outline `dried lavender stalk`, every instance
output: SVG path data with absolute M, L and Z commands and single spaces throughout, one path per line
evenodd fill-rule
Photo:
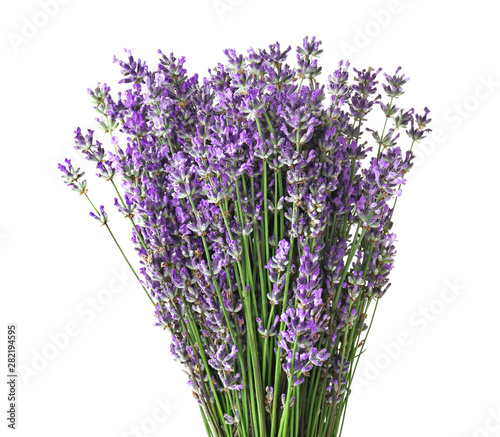
M 265 50 L 248 50 L 247 57 L 226 49 L 227 62 L 209 70 L 209 78 L 188 77 L 183 59 L 161 53 L 158 68 L 153 71 L 127 51 L 127 60 L 117 60 L 128 88 L 114 97 L 106 84 L 89 91 L 98 114 L 100 127 L 111 136 L 113 151 L 106 151 L 90 130 L 84 135 L 78 127 L 75 133 L 75 147 L 97 166 L 98 176 L 111 182 L 117 195 L 114 206 L 133 224 L 132 240 L 141 259 L 140 282 L 154 305 L 158 324 L 171 332 L 171 351 L 177 361 L 183 363 L 193 394 L 200 406 L 208 436 L 279 437 L 292 436 L 340 436 L 355 369 L 368 333 L 366 321 L 371 305 L 386 293 L 394 260 L 396 236 L 390 231 L 395 203 L 413 160 L 412 146 L 429 132 L 427 107 L 422 116 L 395 106 L 408 79 L 398 68 L 394 75 L 386 75 L 382 86 L 387 102 L 376 92 L 381 69 L 354 70 L 353 80 L 349 82 L 349 62 L 341 63 L 325 85 L 318 84 L 320 40 L 305 38 L 297 51 L 297 69 L 285 63 L 290 47 L 283 51 L 278 42 Z M 60 168 L 67 185 L 89 198 L 84 174 L 67 160 Z M 383 112 L 386 120 L 381 133 L 366 126 L 366 117 L 377 104 Z M 106 211 L 93 206 L 92 216 L 110 231 Z M 403 129 L 411 140 L 405 153 L 396 144 Z M 365 131 L 371 132 L 371 139 L 364 140 Z

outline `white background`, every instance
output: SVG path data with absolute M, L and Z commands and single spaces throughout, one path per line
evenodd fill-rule
M 19 355 L 24 377 L 18 381 L 18 436 L 89 436 L 122 437 L 132 434 L 135 426 L 144 436 L 203 436 L 203 425 L 183 373 L 170 355 L 168 334 L 154 326 L 150 304 L 126 269 L 125 264 L 103 228 L 88 217 L 89 204 L 62 184 L 55 165 L 71 154 L 74 128 L 94 128 L 94 114 L 85 90 L 100 81 L 115 85 L 120 71 L 112 55 L 122 56 L 124 46 L 154 67 L 157 63 L 157 49 L 186 56 L 188 72 L 204 76 L 207 69 L 224 60 L 223 49 L 230 47 L 244 53 L 248 47 L 263 48 L 276 41 L 295 48 L 307 34 L 323 40 L 323 82 L 341 59 L 349 58 L 355 67 L 382 67 L 391 74 L 399 64 L 411 78 L 401 102 L 402 107 L 431 108 L 433 135 L 417 147 L 418 158 L 394 217 L 400 245 L 390 291 L 381 302 L 364 359 L 358 370 L 359 380 L 349 406 L 344 436 L 471 437 L 500 436 L 500 387 L 498 341 L 499 270 L 498 191 L 500 78 L 498 12 L 494 1 L 478 0 L 473 2 L 386 0 L 349 2 L 220 0 L 176 1 L 58 1 L 48 17 L 39 1 L 2 2 L 0 18 L 2 60 L 0 97 L 1 125 L 0 218 L 1 308 L 2 350 L 6 351 L 6 323 L 17 323 Z M 111 198 L 110 186 L 90 179 L 90 194 L 98 204 Z M 128 248 L 128 225 L 113 213 L 110 223 Z M 111 287 L 117 291 L 108 302 L 91 309 L 92 299 L 105 299 Z M 8 435 L 3 412 L 0 435 Z M 1 368 L 5 371 L 6 352 L 1 352 Z M 0 396 L 6 398 L 5 385 Z

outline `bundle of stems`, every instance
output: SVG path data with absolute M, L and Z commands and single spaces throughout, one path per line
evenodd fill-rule
M 96 164 L 98 176 L 112 183 L 115 207 L 131 222 L 133 243 L 141 260 L 137 273 L 112 233 L 104 206 L 96 208 L 90 199 L 84 173 L 68 160 L 59 166 L 66 184 L 88 199 L 94 209 L 90 214 L 107 229 L 153 305 L 158 325 L 171 332 L 171 352 L 182 365 L 199 406 L 208 436 L 274 437 L 341 436 L 350 389 L 380 299 L 387 290 L 395 253 L 395 235 L 391 232 L 393 212 L 413 159 L 412 146 L 428 133 L 428 108 L 421 116 L 395 106 L 408 79 L 398 68 L 393 76 L 386 74 L 382 86 L 386 99 L 377 93 L 379 69 L 355 70 L 350 82 L 349 63 L 341 62 L 325 86 L 318 84 L 320 41 L 306 37 L 297 49 L 297 68 L 285 63 L 290 47 L 283 51 L 277 42 L 265 50 L 248 50 L 247 57 L 226 49 L 227 62 L 216 66 L 203 81 L 186 73 L 185 59 L 161 54 L 158 68 L 153 71 L 127 51 L 127 60 L 117 60 L 128 88 L 114 98 L 107 84 L 89 90 L 103 131 L 110 135 L 110 148 L 94 138 L 94 131 L 75 130 L 75 148 Z M 367 115 L 377 106 L 385 116 L 381 131 L 367 128 Z M 397 144 L 400 129 L 408 135 L 406 153 Z

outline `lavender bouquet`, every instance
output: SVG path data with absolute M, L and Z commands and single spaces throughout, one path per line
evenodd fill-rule
M 274 437 L 341 436 L 352 381 L 379 301 L 391 285 L 388 278 L 394 262 L 396 236 L 391 231 L 394 208 L 413 158 L 412 146 L 428 133 L 428 108 L 421 116 L 395 106 L 408 79 L 398 68 L 393 75 L 384 74 L 383 97 L 376 92 L 381 69 L 354 69 L 349 81 L 349 62 L 341 63 L 325 85 L 318 84 L 320 41 L 306 37 L 297 49 L 297 68 L 285 63 L 290 47 L 283 51 L 277 42 L 265 50 L 248 50 L 247 57 L 226 49 L 227 62 L 210 70 L 207 79 L 187 75 L 183 59 L 161 53 L 158 68 L 153 71 L 129 52 L 126 60 L 117 60 L 128 88 L 113 98 L 106 84 L 89 91 L 99 116 L 98 125 L 111 136 L 109 150 L 94 137 L 94 131 L 75 130 L 75 148 L 96 164 L 98 176 L 110 182 L 116 193 L 115 206 L 132 225 L 132 241 L 141 260 L 140 274 L 133 271 L 154 307 L 157 324 L 171 333 L 171 353 L 184 366 L 190 388 L 199 405 L 208 436 Z M 59 165 L 66 184 L 88 199 L 94 208 L 90 214 L 107 229 L 125 257 L 111 230 L 105 207 L 96 208 L 90 198 L 83 172 L 68 160 Z M 377 106 L 385 118 L 381 132 L 366 127 L 367 115 Z M 408 151 L 403 152 L 396 143 L 404 129 Z

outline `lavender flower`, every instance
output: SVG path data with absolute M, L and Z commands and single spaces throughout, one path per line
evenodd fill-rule
M 108 216 L 104 209 L 103 205 L 100 206 L 100 211 L 96 211 L 96 215 L 93 211 L 89 212 L 89 215 L 93 218 L 100 222 L 102 226 L 106 225 L 109 221 Z

